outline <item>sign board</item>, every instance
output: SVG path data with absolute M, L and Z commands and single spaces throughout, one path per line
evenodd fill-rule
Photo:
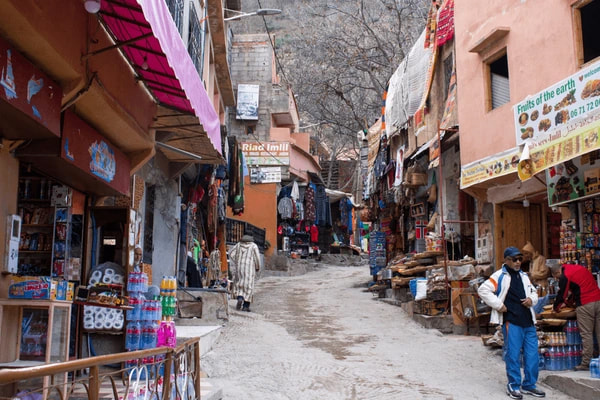
M 574 200 L 579 200 L 591 196 L 597 196 L 600 192 L 600 151 L 594 151 L 577 158 L 568 161 L 551 167 L 546 170 L 546 177 L 548 196 L 548 202 L 550 206 L 554 206 L 567 203 Z
M 120 193 L 127 195 L 129 191 L 130 177 L 130 162 L 126 155 L 119 150 L 94 129 L 70 111 L 66 111 L 64 117 L 63 130 L 61 144 L 61 157 L 75 166 L 111 187 Z
M 236 119 L 245 120 L 258 120 L 259 96 L 259 85 L 239 84 L 238 86 L 236 116 Z
M 261 143 L 257 142 L 241 142 L 241 148 L 246 160 L 246 165 L 251 166 L 278 165 L 284 165 L 286 166 L 290 164 L 290 146 L 289 142 L 265 142 Z
M 512 173 L 517 172 L 517 167 L 520 155 L 519 148 L 517 147 L 465 165 L 461 167 L 460 189 L 463 189 L 478 183 Z
M 267 183 L 280 183 L 282 179 L 281 167 L 254 167 L 250 169 L 250 182 L 258 184 Z
M 568 135 L 575 129 L 586 125 L 586 120 L 595 115 L 600 114 L 600 62 L 596 62 L 561 81 L 535 94 L 516 104 L 513 108 L 517 145 L 521 145 L 526 141 L 530 144 L 530 148 L 541 146 L 551 141 L 559 140 Z
M 8 103 L 21 112 L 29 116 L 58 137 L 60 136 L 60 119 L 62 95 L 62 90 L 60 86 L 37 68 L 4 40 L 0 39 L 0 99 Z

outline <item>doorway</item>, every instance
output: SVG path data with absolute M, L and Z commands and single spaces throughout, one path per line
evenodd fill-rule
M 529 241 L 540 254 L 545 254 L 544 238 L 545 226 L 545 220 L 543 217 L 543 208 L 541 204 L 531 203 L 529 207 L 525 207 L 519 202 L 510 202 L 496 205 L 494 211 L 495 226 L 494 231 L 495 235 L 495 254 L 497 267 L 501 266 L 503 259 L 503 252 L 506 247 L 514 246 L 520 249 Z

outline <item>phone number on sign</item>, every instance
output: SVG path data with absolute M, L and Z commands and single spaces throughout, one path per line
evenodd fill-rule
M 600 107 L 600 99 L 596 99 L 595 101 L 591 101 L 586 104 L 572 110 L 571 109 L 570 116 L 573 117 L 578 117 L 576 116 L 585 114 L 585 113 L 593 110 L 598 107 Z

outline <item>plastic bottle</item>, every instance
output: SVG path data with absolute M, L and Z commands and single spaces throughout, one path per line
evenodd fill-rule
M 566 369 L 565 350 L 564 346 L 557 346 L 556 361 L 557 359 L 557 370 L 561 371 Z
M 139 321 L 132 321 L 127 324 L 126 333 L 126 346 L 125 344 L 126 349 L 131 351 L 140 349 L 141 333 L 141 327 Z
M 583 345 L 581 344 L 577 344 L 576 347 L 576 365 L 580 365 L 582 363 L 582 359 Z
M 590 361 L 590 369 L 591 377 L 593 378 L 600 379 L 600 358 L 592 358 Z
M 549 349 L 546 349 L 545 353 L 544 351 L 544 366 L 546 370 L 552 370 L 552 365 L 551 354 Z
M 540 352 L 538 355 L 539 360 L 538 361 L 538 367 L 540 371 L 545 369 L 545 356 L 544 354 Z
M 157 347 L 157 325 L 153 322 L 146 322 L 143 326 L 142 331 L 142 335 L 143 349 L 151 349 Z
M 173 322 L 169 316 L 166 322 L 167 326 L 166 344 L 168 347 L 175 348 L 176 346 L 176 329 L 174 321 Z
M 166 346 L 167 342 L 168 328 L 166 321 L 161 321 L 159 327 L 157 331 L 157 347 L 159 347 Z
M 154 321 L 160 321 L 162 318 L 162 305 L 160 300 L 156 299 L 155 298 L 156 309 Z
M 162 297 L 166 296 L 167 286 L 166 280 L 166 276 L 163 276 L 160 285 L 160 296 Z
M 565 368 L 566 370 L 570 370 L 574 368 L 573 345 L 568 345 L 564 347 L 565 359 Z

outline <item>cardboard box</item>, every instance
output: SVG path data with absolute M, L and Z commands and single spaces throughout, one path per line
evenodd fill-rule
M 24 299 L 39 299 L 52 300 L 56 299 L 57 285 L 57 281 L 45 276 L 40 277 L 30 276 L 12 276 L 10 280 L 8 295 L 9 298 Z
M 450 284 L 452 289 L 463 288 L 468 288 L 469 286 L 469 281 L 467 280 L 460 280 L 458 281 L 450 281 Z
M 75 284 L 72 282 L 68 282 L 67 285 L 66 301 L 73 301 L 74 297 L 75 288 Z
M 66 300 L 67 296 L 68 282 L 64 280 L 59 280 L 56 286 L 56 300 Z

